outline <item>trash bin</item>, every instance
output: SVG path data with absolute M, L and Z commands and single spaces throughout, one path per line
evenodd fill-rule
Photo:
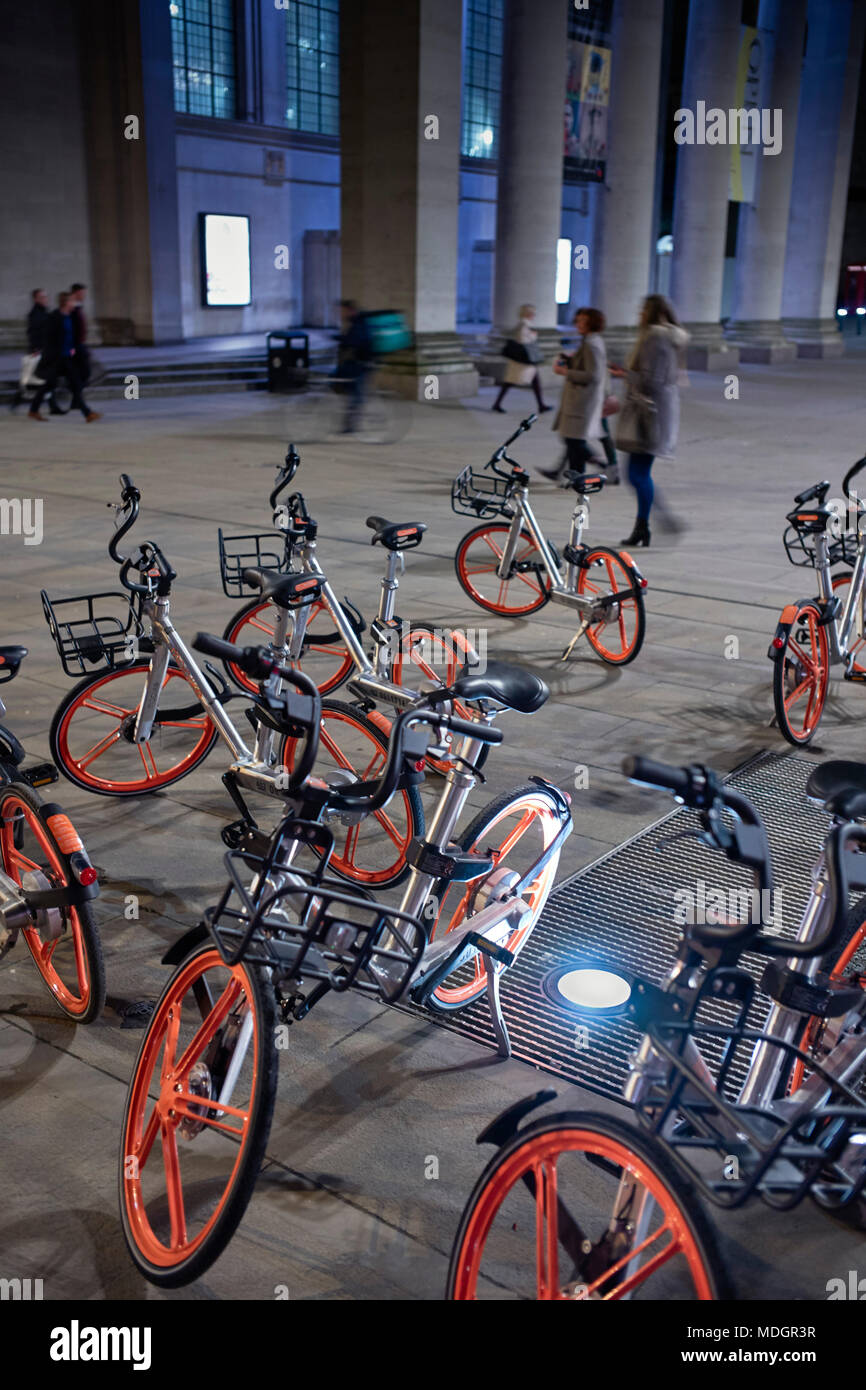
M 285 391 L 299 388 L 305 384 L 309 367 L 309 335 L 302 332 L 283 332 L 275 331 L 267 334 L 268 380 L 268 388 L 270 392 Z

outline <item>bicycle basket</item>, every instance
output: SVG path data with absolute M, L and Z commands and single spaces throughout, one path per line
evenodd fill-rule
M 222 528 L 218 528 L 218 539 L 220 571 L 223 590 L 227 597 L 236 598 L 259 592 L 244 582 L 243 571 L 247 568 L 266 568 L 283 573 L 289 572 L 291 557 L 291 545 L 288 537 L 281 537 L 276 533 L 225 536 Z
M 468 515 L 480 519 L 485 519 L 497 516 L 510 516 L 512 512 L 509 502 L 518 484 L 516 480 L 500 478 L 492 474 L 474 470 L 468 465 L 453 481 L 451 493 L 452 510 L 456 513 Z
M 824 1207 L 837 1210 L 851 1205 L 866 1188 L 866 1147 L 860 1141 L 866 1130 L 866 1102 L 830 1075 L 823 1065 L 792 1044 L 745 1025 L 755 992 L 755 981 L 742 970 L 722 967 L 708 971 L 689 1019 L 655 1018 L 646 1028 L 667 1069 L 665 1077 L 654 1079 L 637 1103 L 638 1121 L 658 1137 L 681 1173 L 711 1202 L 723 1208 L 737 1208 L 756 1194 L 771 1207 L 788 1211 L 811 1192 Z M 750 1056 L 759 1041 L 783 1051 L 788 1068 L 799 1060 L 812 1076 L 807 1085 L 771 1111 L 724 1097 L 728 1075 L 738 1053 Z M 721 1060 L 714 1083 L 691 1066 L 683 1050 L 689 1038 L 701 1045 L 701 1053 L 721 1047 Z M 730 999 L 735 1016 L 723 1022 L 699 1022 L 697 1016 L 704 1005 Z
M 816 567 L 816 558 L 814 544 L 814 537 L 799 530 L 794 525 L 789 525 L 783 534 L 783 545 L 790 563 L 798 567 Z M 847 533 L 831 543 L 828 550 L 830 565 L 843 564 L 853 567 L 856 559 L 858 545 L 857 536 L 853 533 Z
M 426 933 L 419 920 L 322 872 L 329 853 L 315 870 L 281 869 L 275 862 L 274 849 L 265 858 L 240 849 L 224 856 L 231 880 L 217 906 L 206 911 L 205 921 L 227 966 L 243 961 L 273 968 L 282 980 L 302 978 L 323 981 L 338 993 L 352 988 L 388 1001 L 400 996 L 415 971 L 426 944 Z M 285 823 L 277 843 L 297 839 L 322 845 L 323 837 L 333 845 L 331 832 L 316 822 L 292 821 Z M 251 872 L 254 886 L 246 887 Z
M 137 655 L 137 639 L 142 632 L 140 609 L 140 596 L 113 591 L 67 598 L 51 599 L 43 589 L 41 596 L 43 611 L 65 673 L 72 678 L 109 672 L 133 661 Z

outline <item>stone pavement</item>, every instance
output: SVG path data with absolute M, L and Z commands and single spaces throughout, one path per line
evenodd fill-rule
M 782 746 L 774 728 L 767 645 L 783 602 L 812 592 L 813 575 L 789 567 L 779 539 L 794 492 L 824 476 L 835 483 L 863 450 L 863 360 L 859 352 L 837 362 L 741 368 L 739 401 L 725 400 L 721 378 L 694 376 L 684 398 L 680 459 L 657 467 L 659 484 L 688 527 L 673 540 L 659 532 L 638 559 L 649 580 L 647 642 L 637 661 L 621 671 L 602 666 L 583 643 L 565 668 L 557 658 L 574 630 L 566 610 L 551 605 L 527 620 L 487 622 L 488 655 L 523 660 L 548 681 L 552 698 L 536 716 L 504 716 L 505 744 L 493 753 L 475 805 L 538 772 L 573 792 L 575 833 L 565 847 L 560 876 L 574 873 L 668 809 L 667 799 L 630 787 L 617 772 L 624 754 L 641 752 L 674 761 L 703 760 L 728 770 L 761 748 Z M 268 1297 L 283 1283 L 293 1298 L 439 1298 L 458 1215 L 484 1160 L 473 1139 L 495 1112 L 547 1081 L 519 1062 L 499 1063 L 475 1045 L 414 1017 L 355 999 L 333 998 L 290 1034 L 266 1169 L 237 1237 L 206 1277 L 170 1298 Z M 68 688 L 42 618 L 39 589 L 60 595 L 116 588 L 116 571 L 106 551 L 119 472 L 130 472 L 144 495 L 138 535 L 156 538 L 179 572 L 171 609 L 180 632 L 222 631 L 234 607 L 219 589 L 215 529 L 268 530 L 266 492 L 292 431 L 292 402 L 248 395 L 107 403 L 103 421 L 89 427 L 73 415 L 36 428 L 21 414 L 1 420 L 2 495 L 44 499 L 44 540 L 28 547 L 19 536 L 0 536 L 3 642 L 24 642 L 32 653 L 6 697 L 10 724 L 34 756 L 45 757 L 52 712 Z M 43 1277 L 48 1298 L 162 1298 L 135 1274 L 118 1231 L 116 1157 L 125 1088 L 141 1033 L 122 1028 L 112 1008 L 95 1026 L 76 1029 L 54 1011 L 22 944 L 0 966 L 0 1098 L 6 1202 L 0 1224 L 0 1275 Z M 471 522 L 450 512 L 449 482 L 467 462 L 482 464 L 531 401 L 512 391 L 507 417 L 490 414 L 490 391 L 469 401 L 413 407 L 409 434 L 388 448 L 348 442 L 304 447 L 299 482 L 320 525 L 320 558 L 329 578 L 370 616 L 376 606 L 380 561 L 363 523 L 370 512 L 429 524 L 422 549 L 409 554 L 397 611 L 432 624 L 479 629 L 488 621 L 456 584 L 452 553 Z M 162 950 L 213 899 L 222 879 L 219 827 L 231 815 L 219 779 L 223 755 L 216 749 L 202 769 L 158 797 L 116 804 L 61 783 L 56 789 L 106 876 L 99 908 L 113 999 L 154 997 L 163 986 Z M 805 1206 L 784 1221 L 761 1211 L 720 1221 L 740 1297 L 822 1299 L 826 1279 L 857 1267 L 858 1237 Z M 818 741 L 824 755 L 866 758 L 862 691 L 836 682 Z M 618 541 L 632 527 L 633 495 L 624 485 L 593 499 L 591 539 Z M 566 537 L 568 497 L 540 482 L 532 500 L 555 541 Z M 546 466 L 558 453 L 546 416 L 514 451 L 531 466 Z M 613 1110 L 576 1087 L 559 1086 L 565 1102 Z M 134 891 L 142 901 L 141 921 L 124 920 L 124 896 Z M 440 1180 L 424 1180 L 424 1159 L 439 1157 Z

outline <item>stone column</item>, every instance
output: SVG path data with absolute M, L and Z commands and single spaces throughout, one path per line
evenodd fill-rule
M 367 0 L 362 4 L 342 5 L 340 22 L 342 294 L 368 309 L 391 308 L 404 312 L 416 335 L 413 351 L 388 357 L 383 377 L 388 384 L 417 399 L 459 396 L 477 392 L 478 376 L 456 333 L 457 231 L 459 183 L 462 0 Z
M 606 340 L 611 357 L 621 357 L 634 339 L 641 301 L 649 291 L 654 232 L 653 219 L 660 84 L 664 23 L 664 0 L 615 0 L 612 34 L 611 106 L 609 112 L 607 173 L 601 193 L 593 298 L 607 318 Z
M 504 361 L 498 354 L 506 335 L 513 329 L 522 303 L 535 304 L 539 347 L 546 360 L 554 358 L 561 348 L 555 299 L 556 252 L 562 221 L 563 119 L 567 69 L 567 5 L 561 0 L 506 0 L 504 26 L 493 307 L 492 358 L 484 363 L 484 370 L 500 377 Z
M 812 358 L 842 355 L 844 349 L 835 314 L 866 14 L 866 0 L 809 0 L 807 49 L 804 63 L 782 302 L 783 325 L 788 337 L 797 343 L 799 356 Z
M 770 32 L 761 37 L 772 50 L 764 56 L 771 65 L 771 77 L 766 89 L 766 105 L 773 111 L 782 111 L 782 138 L 778 155 L 758 155 L 754 202 L 740 205 L 734 307 L 725 336 L 739 348 L 741 361 L 774 362 L 790 361 L 797 356 L 797 345 L 786 338 L 781 325 L 783 278 L 797 131 L 807 0 L 761 0 L 757 27 Z
M 680 144 L 677 160 L 671 295 L 679 315 L 693 337 L 688 352 L 688 365 L 698 370 L 725 371 L 738 363 L 738 351 L 725 343 L 720 322 L 729 193 L 730 144 Z M 740 5 L 734 0 L 701 0 L 690 5 L 681 109 L 695 113 L 699 125 L 700 112 L 720 109 L 726 113 L 733 106 L 740 39 Z
M 81 8 L 88 195 L 94 282 L 90 297 L 103 343 L 152 343 L 182 339 L 172 60 L 169 7 L 130 0 L 92 0 Z M 138 119 L 137 135 L 129 118 Z

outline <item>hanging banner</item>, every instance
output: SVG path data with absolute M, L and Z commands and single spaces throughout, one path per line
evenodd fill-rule
M 738 120 L 740 140 L 731 144 L 730 182 L 729 201 L 749 203 L 754 202 L 758 162 L 763 156 L 763 146 L 751 140 L 755 122 L 760 132 L 760 113 L 763 106 L 771 62 L 771 31 L 743 26 L 741 32 L 741 38 L 734 105 L 736 112 L 756 112 L 756 117 Z
M 608 115 L 610 95 L 611 51 L 609 47 L 589 42 L 570 41 L 568 45 L 567 87 L 564 114 L 564 144 L 565 172 L 569 177 L 598 181 L 604 179 L 607 155 Z

